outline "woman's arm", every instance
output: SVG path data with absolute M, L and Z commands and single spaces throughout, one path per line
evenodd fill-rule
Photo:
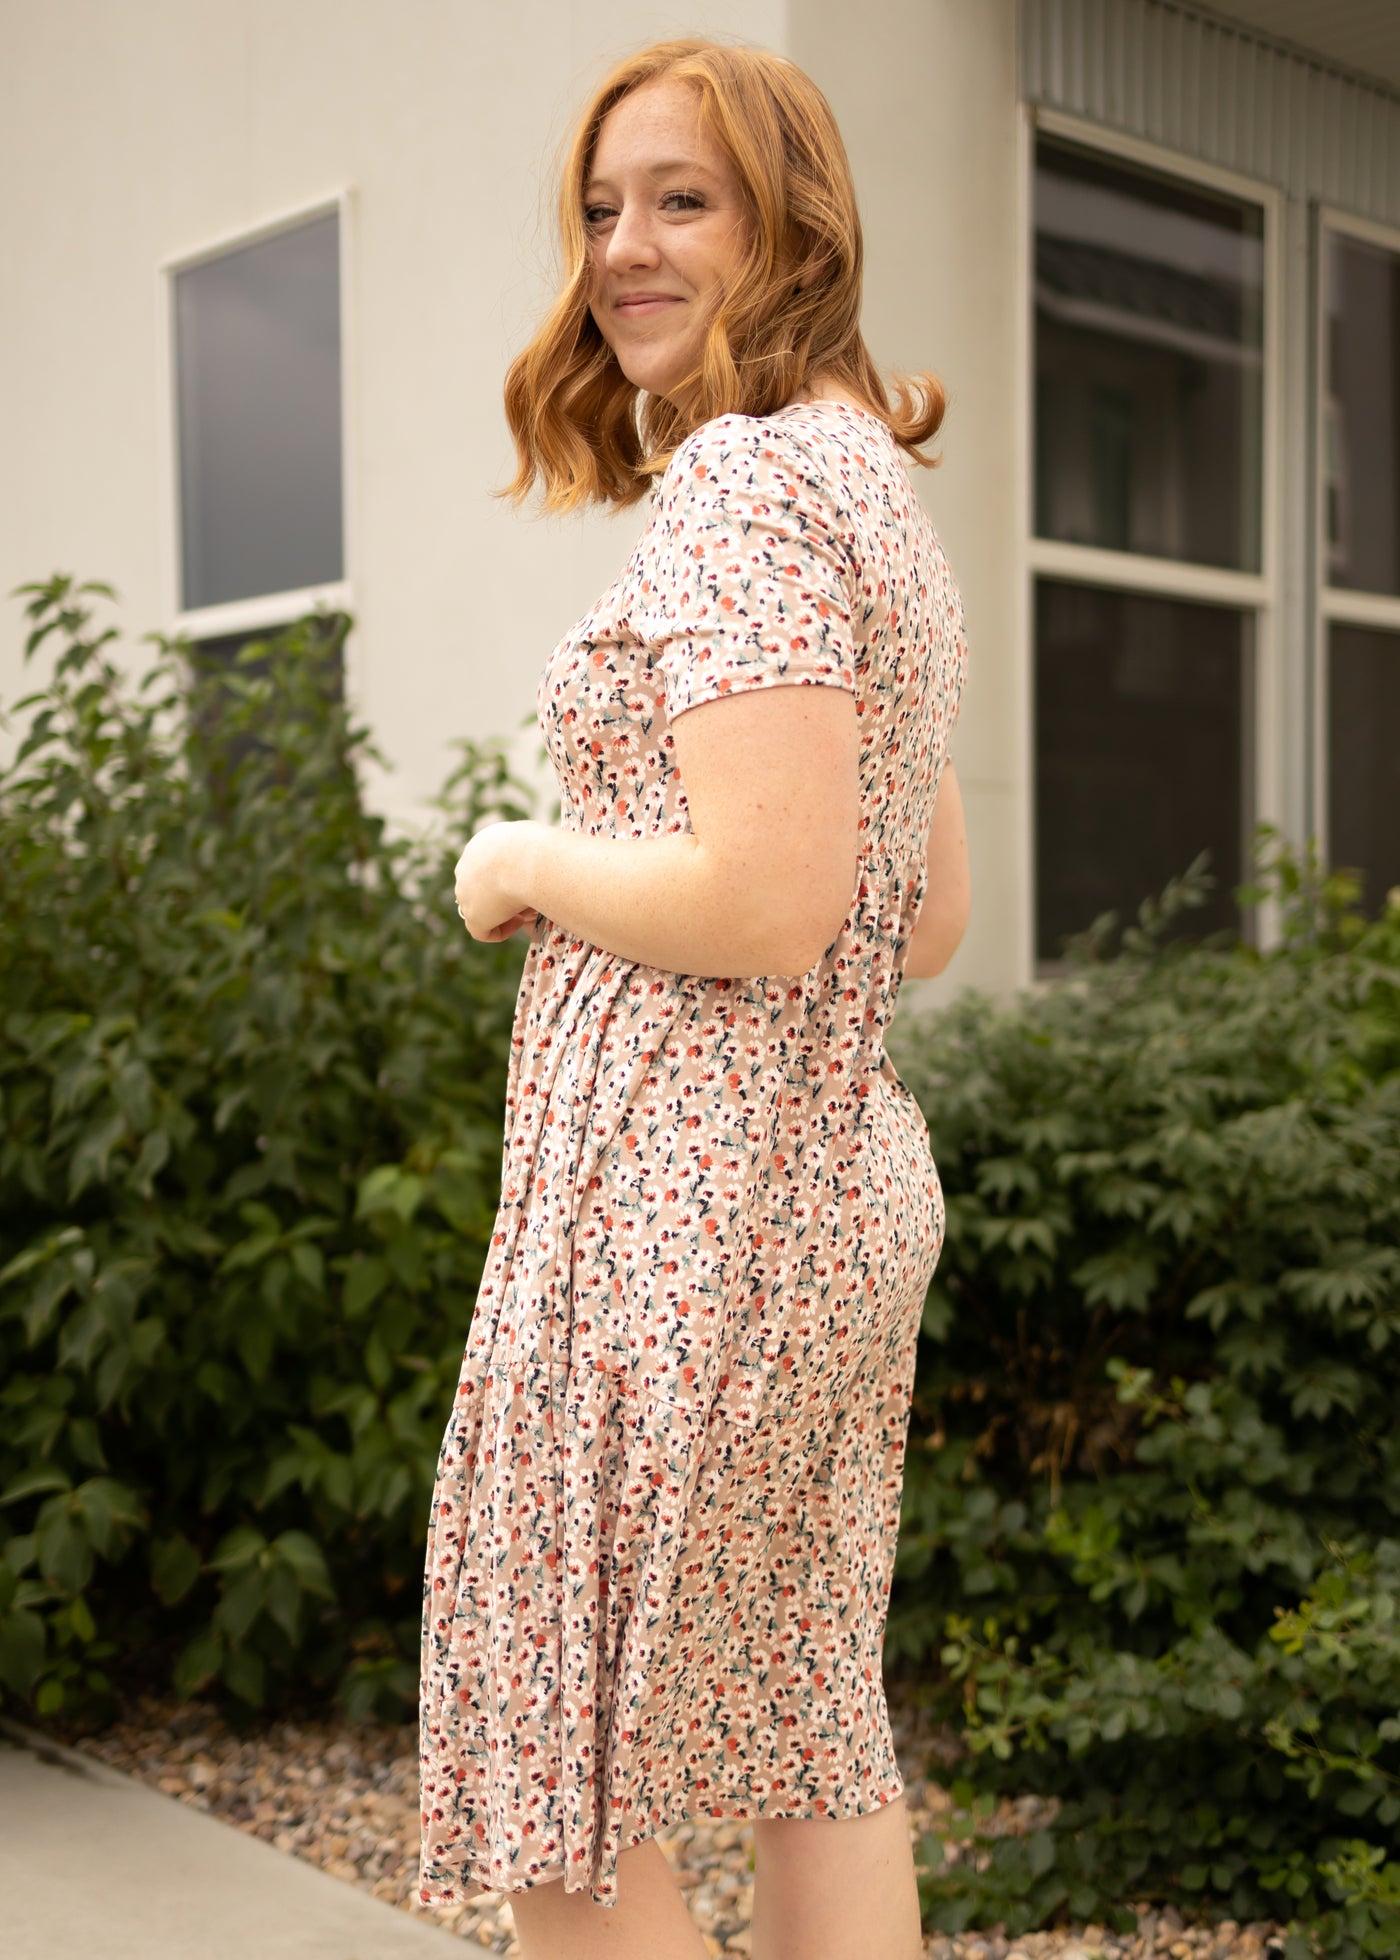
M 654 839 L 596 838 L 533 822 L 492 824 L 474 836 L 458 863 L 457 895 L 469 928 L 480 938 L 505 936 L 494 928 L 530 909 L 619 957 L 681 973 L 710 977 L 794 976 L 806 972 L 838 934 L 855 888 L 859 813 L 858 724 L 854 696 L 843 686 L 793 683 L 752 688 L 701 703 L 678 715 L 670 725 L 692 833 Z
M 945 762 L 929 826 L 927 846 L 927 886 L 906 959 L 904 973 L 911 978 L 931 978 L 943 973 L 964 936 L 970 912 L 970 875 L 963 804 L 953 763 Z

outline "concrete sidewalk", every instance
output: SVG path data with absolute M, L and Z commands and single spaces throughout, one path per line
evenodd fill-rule
M 0 1727 L 0 1952 L 6 1960 L 52 1960 L 55 1955 L 80 1953 L 94 1960 L 435 1960 L 462 1955 L 463 1944 L 441 1928 L 415 1918 L 244 1832 L 165 1796 L 98 1762 L 5 1721 Z

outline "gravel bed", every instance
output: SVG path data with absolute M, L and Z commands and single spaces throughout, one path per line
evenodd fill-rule
M 418 1738 L 413 1727 L 285 1719 L 236 1730 L 212 1703 L 144 1695 L 123 1705 L 112 1724 L 93 1734 L 56 1718 L 43 1725 L 48 1733 L 175 1798 L 242 1828 L 399 1908 L 444 1926 L 479 1951 L 519 1957 L 509 1905 L 503 1895 L 486 1895 L 466 1906 L 430 1909 L 418 1904 Z M 1172 1910 L 1140 1907 L 1136 1933 L 1115 1935 L 1095 1926 L 1007 1938 L 996 1930 L 925 1937 L 925 1960 L 1272 1960 L 1284 1950 L 1282 1932 L 1273 1925 L 1192 1925 Z M 752 1829 L 746 1824 L 718 1820 L 684 1822 L 660 1838 L 711 1954 L 749 1954 L 753 1875 Z M 915 1844 L 952 1809 L 951 1799 L 935 1775 L 957 1748 L 892 1681 L 888 1700 Z M 1008 1801 L 984 1829 L 1029 1830 L 1045 1812 L 1037 1798 Z

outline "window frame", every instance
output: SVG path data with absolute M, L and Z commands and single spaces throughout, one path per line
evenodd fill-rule
M 1285 414 L 1285 269 L 1283 248 L 1286 194 L 1274 184 L 1209 164 L 1113 128 L 1032 102 L 1025 102 L 1023 127 L 1022 481 L 1021 486 L 1023 670 L 1026 699 L 1025 885 L 1024 932 L 1031 976 L 1050 982 L 1065 971 L 1064 962 L 1037 959 L 1037 903 L 1035 834 L 1036 731 L 1034 714 L 1035 584 L 1044 578 L 1229 607 L 1253 615 L 1246 751 L 1240 759 L 1251 809 L 1244 844 L 1260 821 L 1282 825 L 1285 759 L 1281 740 L 1279 615 L 1283 509 L 1279 466 Z M 1035 199 L 1037 143 L 1041 136 L 1065 141 L 1115 160 L 1255 205 L 1263 212 L 1263 290 L 1260 482 L 1260 569 L 1244 572 L 1041 538 L 1035 532 Z M 1253 922 L 1257 943 L 1268 944 L 1277 934 L 1270 907 L 1257 907 Z
M 340 188 L 161 260 L 157 266 L 161 419 L 162 495 L 162 577 L 171 637 L 183 635 L 194 641 L 274 630 L 318 609 L 353 614 L 354 579 L 358 560 L 358 523 L 352 481 L 356 453 L 353 390 L 350 383 L 355 336 L 352 310 L 355 194 L 350 186 Z M 340 331 L 341 527 L 343 575 L 340 580 L 201 607 L 185 608 L 181 602 L 181 542 L 182 506 L 178 428 L 176 284 L 180 273 L 331 214 L 337 218 L 339 327 Z M 347 697 L 352 691 L 354 631 L 350 632 L 344 650 Z
M 1400 596 L 1333 586 L 1328 582 L 1325 446 L 1327 387 L 1331 348 L 1328 322 L 1326 269 L 1331 231 L 1377 246 L 1400 261 L 1400 226 L 1390 226 L 1318 200 L 1313 203 L 1314 272 L 1312 299 L 1312 445 L 1316 461 L 1312 486 L 1312 546 L 1318 573 L 1313 582 L 1312 655 L 1310 676 L 1313 706 L 1310 763 L 1309 831 L 1316 837 L 1324 864 L 1331 864 L 1330 811 L 1330 675 L 1331 627 L 1337 623 L 1390 632 L 1396 640 L 1395 657 L 1400 661 Z

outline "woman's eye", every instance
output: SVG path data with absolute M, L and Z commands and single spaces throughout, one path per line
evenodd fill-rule
M 662 210 L 673 213 L 703 210 L 706 206 L 701 194 L 678 190 L 664 194 L 660 201 Z M 596 232 L 616 222 L 620 213 L 615 207 L 599 203 L 586 205 L 583 209 L 584 227 L 591 232 Z

